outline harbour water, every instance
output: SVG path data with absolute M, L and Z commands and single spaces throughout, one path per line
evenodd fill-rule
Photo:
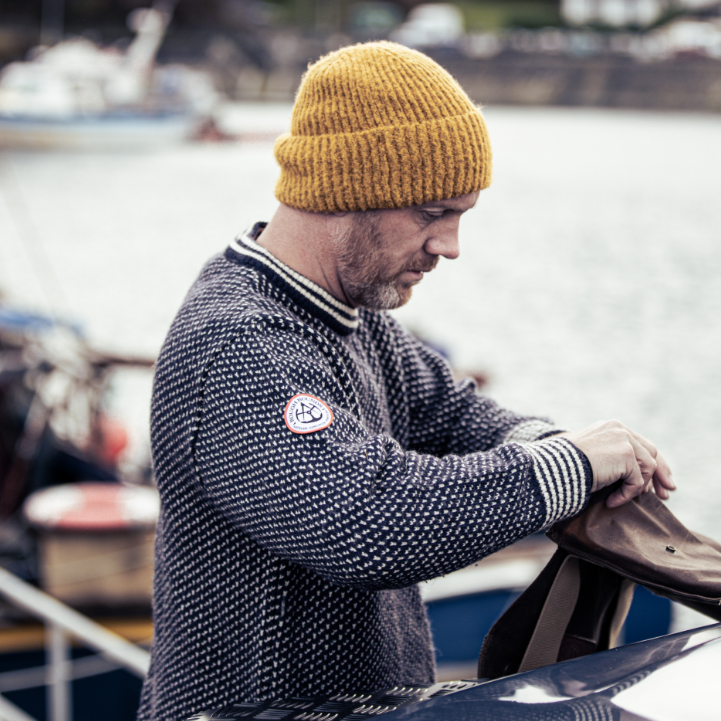
M 670 506 L 693 529 L 721 538 L 721 116 L 578 109 L 486 109 L 495 155 L 494 184 L 461 223 L 461 258 L 442 262 L 415 291 L 410 304 L 395 315 L 410 328 L 446 348 L 457 367 L 485 370 L 491 380 L 486 391 L 501 403 L 522 412 L 547 415 L 569 429 L 614 416 L 656 442 L 670 462 L 680 487 Z M 156 355 L 174 314 L 203 262 L 252 221 L 271 217 L 276 204 L 272 191 L 277 175 L 270 138 L 287 127 L 290 105 L 233 105 L 225 114 L 226 127 L 245 133 L 246 142 L 186 145 L 134 153 L 3 152 L 0 162 L 0 291 L 12 303 L 80 321 L 93 344 L 127 354 Z M 115 404 L 133 425 L 136 446 L 145 435 L 150 378 L 137 377 L 118 387 Z

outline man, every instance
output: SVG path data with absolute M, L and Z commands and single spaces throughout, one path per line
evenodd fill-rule
M 663 499 L 674 486 L 670 471 L 652 444 L 615 421 L 567 434 L 544 420 L 517 416 L 477 393 L 471 381 L 456 386 L 444 361 L 404 332 L 383 310 L 400 306 L 440 258 L 458 257 L 458 222 L 491 180 L 491 152 L 483 117 L 454 80 L 427 56 L 390 43 L 373 43 L 337 50 L 308 69 L 295 103 L 291 131 L 275 144 L 281 175 L 275 192 L 281 204 L 270 224 L 259 223 L 206 266 L 176 317 L 158 362 L 153 403 L 153 451 L 162 509 L 157 535 L 154 644 L 139 719 L 178 721 L 194 712 L 235 702 L 433 682 L 432 640 L 416 583 L 459 569 L 584 507 L 591 491 L 624 479 L 608 504 L 619 505 L 652 486 Z

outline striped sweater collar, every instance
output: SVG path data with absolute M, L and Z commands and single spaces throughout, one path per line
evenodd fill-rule
M 359 311 L 343 303 L 335 298 L 325 290 L 279 260 L 255 241 L 267 224 L 259 222 L 231 242 L 226 252 L 226 258 L 233 262 L 254 267 L 268 277 L 275 285 L 279 286 L 301 307 L 318 318 L 340 335 L 349 335 L 357 329 L 359 322 Z

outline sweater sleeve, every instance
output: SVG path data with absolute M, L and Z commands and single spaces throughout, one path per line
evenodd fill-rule
M 475 383 L 469 378 L 456 384 L 448 362 L 409 333 L 390 317 L 385 316 L 386 333 L 395 338 L 395 352 L 401 365 L 403 397 L 409 400 L 409 447 L 420 452 L 441 456 L 451 453 L 460 455 L 489 450 L 503 443 L 527 443 L 549 436 L 562 431 L 545 418 L 520 415 L 500 407 L 486 395 L 477 392 Z
M 440 457 L 404 449 L 389 435 L 368 433 L 329 354 L 309 337 L 291 329 L 256 322 L 218 354 L 205 376 L 194 443 L 197 477 L 209 499 L 229 521 L 270 552 L 313 571 L 332 583 L 367 589 L 400 588 L 456 570 L 584 507 L 592 481 L 584 455 L 564 438 L 525 445 L 512 442 L 483 452 Z M 295 433 L 287 422 L 289 401 L 300 394 L 311 396 L 328 407 L 330 424 L 311 432 Z

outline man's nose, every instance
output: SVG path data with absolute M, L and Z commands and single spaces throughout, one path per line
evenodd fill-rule
M 430 255 L 441 256 L 451 260 L 459 257 L 460 251 L 458 236 L 459 226 L 459 218 L 450 218 L 437 227 L 432 237 L 427 240 L 424 249 Z

